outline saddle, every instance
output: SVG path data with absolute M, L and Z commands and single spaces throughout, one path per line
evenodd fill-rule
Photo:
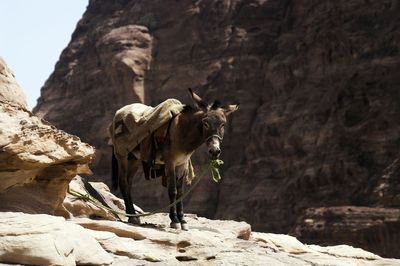
M 167 179 L 165 171 L 165 165 L 161 156 L 161 150 L 164 146 L 169 144 L 169 130 L 172 120 L 172 118 L 168 123 L 162 126 L 155 131 L 143 140 L 139 145 L 140 149 L 140 154 L 144 175 L 147 180 L 153 179 L 158 177 L 162 177 L 162 185 L 166 187 L 167 185 Z
M 170 145 L 169 131 L 173 118 L 168 123 L 162 126 L 156 130 L 143 140 L 139 145 L 139 150 L 135 153 L 139 152 L 144 174 L 146 180 L 154 179 L 162 176 L 162 186 L 167 187 L 167 178 L 165 169 L 164 158 L 162 158 L 162 150 L 166 145 Z M 187 175 L 185 175 L 185 181 L 187 185 L 190 185 L 195 176 L 194 169 L 190 158 L 187 165 Z M 132 153 L 129 153 L 128 159 L 135 158 L 139 158 L 136 156 Z

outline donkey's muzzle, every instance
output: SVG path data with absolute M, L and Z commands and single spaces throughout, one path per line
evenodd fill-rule
M 221 151 L 218 147 L 217 149 L 210 149 L 209 152 L 211 159 L 215 160 L 218 159 L 221 153 Z
M 220 139 L 218 135 L 213 135 L 207 139 L 207 148 L 210 156 L 212 160 L 218 159 L 220 154 L 221 154 L 220 143 Z

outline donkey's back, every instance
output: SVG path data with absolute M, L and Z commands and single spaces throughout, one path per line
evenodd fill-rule
M 183 110 L 184 106 L 181 102 L 175 99 L 169 99 L 154 107 L 148 106 L 143 104 L 137 103 L 125 106 L 118 110 L 115 115 L 109 130 L 112 143 L 114 147 L 114 152 L 116 155 L 127 156 L 132 151 L 146 138 L 158 129 L 170 121 L 173 117 L 177 115 Z

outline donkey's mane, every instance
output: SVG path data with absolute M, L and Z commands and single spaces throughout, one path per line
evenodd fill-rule
M 212 110 L 218 109 L 218 108 L 222 107 L 222 104 L 219 100 L 215 100 L 211 107 Z
M 183 113 L 192 113 L 196 112 L 196 107 L 195 109 L 192 105 L 188 104 L 185 104 L 183 109 L 182 112 Z M 211 106 L 211 110 L 215 110 L 222 107 L 222 103 L 218 100 L 215 100 Z

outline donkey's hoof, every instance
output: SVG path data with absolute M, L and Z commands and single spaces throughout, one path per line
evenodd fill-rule
M 139 217 L 129 217 L 128 222 L 128 223 L 136 225 L 141 225 L 141 222 Z
M 187 223 L 181 223 L 181 229 L 185 231 L 188 231 L 189 229 L 189 227 Z
M 179 223 L 171 223 L 170 226 L 171 228 L 176 229 L 180 229 L 181 224 Z

